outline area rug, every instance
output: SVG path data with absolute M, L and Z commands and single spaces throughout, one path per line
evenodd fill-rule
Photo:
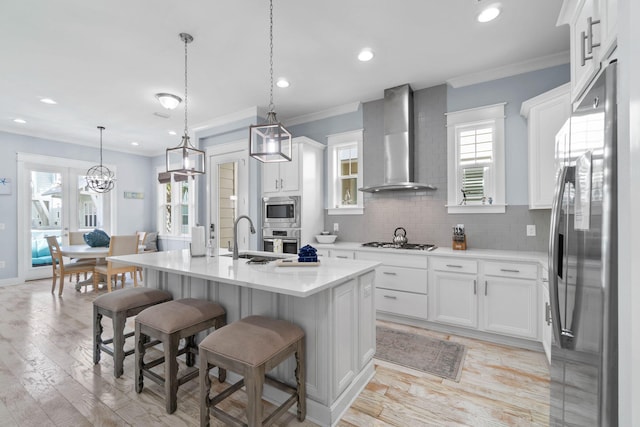
M 376 332 L 376 351 L 375 358 L 421 371 L 458 382 L 461 375 L 465 352 L 465 346 L 456 342 L 452 342 L 396 330 L 384 327 L 378 325 Z

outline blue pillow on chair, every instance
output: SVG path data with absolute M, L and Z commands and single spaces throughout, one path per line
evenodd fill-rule
M 102 230 L 96 229 L 92 231 L 84 234 L 84 239 L 87 244 L 92 247 L 108 247 L 110 242 L 110 238 L 108 234 Z

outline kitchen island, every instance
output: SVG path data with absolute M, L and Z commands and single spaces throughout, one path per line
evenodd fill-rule
M 334 425 L 375 373 L 372 358 L 375 353 L 375 326 L 374 281 L 377 262 L 333 259 L 323 259 L 319 266 L 279 266 L 275 261 L 264 264 L 248 264 L 246 259 L 233 260 L 230 256 L 219 255 L 214 257 L 191 257 L 188 250 L 179 250 L 112 257 L 108 259 L 135 265 L 144 268 L 144 285 L 170 291 L 174 298 L 200 298 L 216 301 L 226 309 L 228 323 L 250 315 L 263 315 L 290 321 L 302 327 L 306 333 L 307 417 L 320 425 Z M 291 358 L 271 372 L 273 376 L 294 385 L 294 362 Z M 280 404 L 288 396 L 277 389 L 265 386 L 265 399 Z M 240 377 L 230 374 L 230 382 Z

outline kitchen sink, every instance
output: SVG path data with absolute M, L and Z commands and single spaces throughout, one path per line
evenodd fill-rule
M 252 253 L 241 253 L 238 255 L 239 259 L 247 259 L 251 260 L 255 259 L 256 262 L 268 262 L 280 259 L 286 258 L 286 256 L 274 256 Z M 234 254 L 224 254 L 223 256 L 228 257 L 232 257 Z

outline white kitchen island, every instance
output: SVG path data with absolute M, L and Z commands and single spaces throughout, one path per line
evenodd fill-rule
M 112 257 L 108 260 L 121 261 L 144 268 L 144 285 L 170 291 L 175 298 L 201 298 L 216 301 L 226 309 L 228 323 L 250 315 L 263 315 L 290 321 L 303 328 L 306 335 L 307 417 L 320 425 L 334 425 L 374 374 L 373 357 L 375 350 L 375 326 L 374 281 L 377 262 L 334 259 L 322 259 L 321 266 L 282 267 L 273 262 L 266 264 L 247 264 L 247 259 L 232 260 L 230 256 L 191 257 L 188 250 L 179 250 Z M 294 362 L 291 358 L 271 372 L 275 377 L 294 385 Z M 278 390 L 265 385 L 265 398 L 273 402 L 281 403 L 288 397 Z M 232 381 L 239 377 L 230 374 Z

